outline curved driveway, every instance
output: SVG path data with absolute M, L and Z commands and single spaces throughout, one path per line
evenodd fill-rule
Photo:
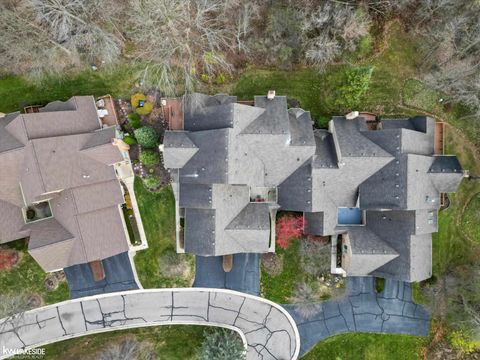
M 411 284 L 389 279 L 385 280 L 384 290 L 380 293 L 375 292 L 374 277 L 349 277 L 347 281 L 346 296 L 313 305 L 311 314 L 305 316 L 297 305 L 284 305 L 297 323 L 301 339 L 301 347 L 300 354 L 302 355 L 311 349 L 320 341 L 330 336 L 347 332 L 400 333 L 422 336 L 427 336 L 429 331 L 429 313 L 424 307 L 413 302 Z
M 179 324 L 191 324 L 227 327 L 237 331 L 241 336 L 247 348 L 247 359 L 283 359 L 297 359 L 300 348 L 300 341 L 297 328 L 291 316 L 280 306 L 265 299 L 230 290 L 199 288 L 180 288 L 178 289 L 162 289 L 140 290 L 109 294 L 72 300 L 28 311 L 22 314 L 0 320 L 0 342 L 6 349 L 27 349 L 71 338 L 107 331 L 138 327 Z

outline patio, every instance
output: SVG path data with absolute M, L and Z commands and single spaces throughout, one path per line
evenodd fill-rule
M 171 130 L 183 130 L 183 117 L 182 98 L 164 98 L 160 100 L 164 118 L 168 123 L 168 128 Z
M 100 118 L 102 125 L 107 126 L 113 126 L 118 125 L 118 118 L 115 105 L 113 98 L 109 95 L 105 95 L 97 99 L 96 103 L 99 110 L 106 110 L 106 115 Z

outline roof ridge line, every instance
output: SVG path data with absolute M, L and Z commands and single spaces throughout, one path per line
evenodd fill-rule
M 32 140 L 29 140 L 31 143 L 35 160 L 35 164 L 37 168 L 38 173 L 39 173 L 44 193 L 47 192 L 45 183 L 40 168 L 38 161 L 38 159 L 34 143 Z
M 74 220 L 75 218 L 75 223 L 77 227 L 80 240 L 81 241 L 82 249 L 84 253 L 85 257 L 85 261 L 88 261 L 88 257 L 86 251 L 85 245 L 80 227 L 77 216 L 79 215 L 78 210 L 78 208 L 76 202 L 75 195 L 71 189 L 70 192 L 72 196 L 72 202 L 75 210 L 75 214 L 73 216 Z

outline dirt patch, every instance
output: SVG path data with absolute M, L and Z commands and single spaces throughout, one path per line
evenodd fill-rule
M 48 274 L 44 282 L 44 286 L 47 291 L 53 291 L 57 289 L 61 282 L 65 281 L 65 275 L 63 271 L 59 271 L 52 273 Z

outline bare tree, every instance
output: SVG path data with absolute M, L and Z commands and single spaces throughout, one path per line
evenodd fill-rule
M 229 73 L 232 67 L 226 58 L 225 52 L 236 50 L 237 46 L 244 49 L 244 44 L 236 45 L 245 34 L 232 20 L 232 12 L 242 2 L 236 1 L 230 1 L 226 4 L 220 0 L 131 0 L 129 16 L 131 25 L 126 34 L 133 40 L 135 47 L 135 55 L 138 60 L 147 64 L 143 72 L 143 80 L 147 83 L 155 85 L 164 91 L 171 94 L 176 92 L 176 85 L 181 81 L 185 91 L 192 90 L 199 75 L 213 76 L 220 71 Z
M 134 338 L 132 339 L 127 339 L 121 342 L 115 343 L 108 346 L 97 354 L 95 358 L 99 360 L 152 360 L 156 358 L 155 354 L 152 350 L 148 344 L 143 344 L 139 342 Z
M 294 294 L 290 299 L 293 305 L 296 305 L 296 308 L 299 314 L 305 318 L 309 318 L 319 312 L 322 308 L 322 304 L 319 302 L 321 299 L 319 295 L 309 284 L 304 282 L 297 284 L 295 289 Z
M 110 33 L 104 30 L 95 23 L 95 17 L 98 12 L 97 9 L 102 8 L 102 1 L 76 0 L 30 0 L 37 17 L 38 22 L 46 28 L 52 38 L 61 43 L 72 51 L 76 51 L 85 57 L 85 61 L 94 61 L 98 60 L 106 63 L 110 63 L 114 61 L 119 57 L 121 50 L 121 41 Z
M 96 1 L 88 0 L 21 0 L 17 1 L 5 1 L 0 4 L 0 50 L 2 54 L 0 58 L 0 67 L 13 72 L 33 74 L 59 73 L 68 68 L 90 62 L 97 61 L 108 63 L 115 61 L 120 56 L 122 47 L 122 40 L 102 28 L 99 24 L 98 9 L 105 0 Z
M 356 4 L 345 2 L 323 2 L 320 6 L 312 7 L 306 7 L 303 12 L 302 31 L 303 43 L 307 61 L 313 64 L 322 70 L 326 64 L 330 63 L 336 59 L 342 52 L 355 50 L 357 43 L 363 36 L 367 35 L 370 27 L 370 21 L 367 13 L 360 8 Z
M 21 73 L 32 72 L 36 73 L 51 72 L 57 72 L 70 65 L 77 63 L 78 58 L 72 51 L 56 40 L 51 38 L 47 30 L 36 22 L 35 16 L 28 2 L 24 1 L 12 3 L 8 2 L 0 4 L 0 54 L 0 67 Z

